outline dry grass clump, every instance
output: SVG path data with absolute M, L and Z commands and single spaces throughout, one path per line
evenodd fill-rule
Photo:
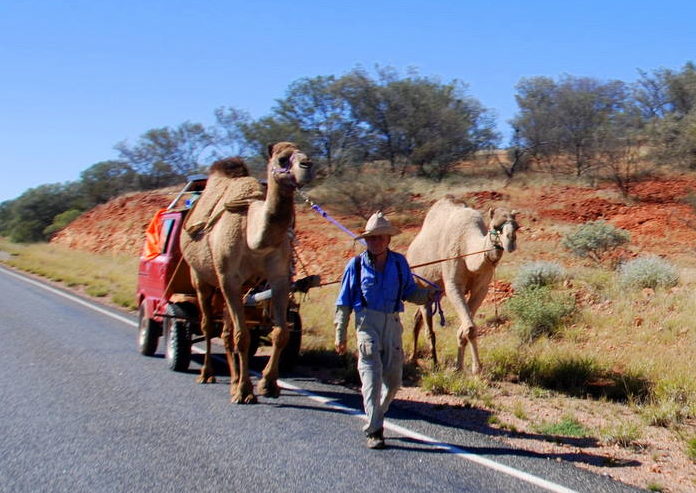
M 103 297 L 120 306 L 135 310 L 135 296 L 138 258 L 127 255 L 103 255 L 69 249 L 63 246 L 43 243 L 33 244 L 17 244 L 0 239 L 0 250 L 10 253 L 10 258 L 4 262 L 12 267 L 82 290 L 90 296 Z

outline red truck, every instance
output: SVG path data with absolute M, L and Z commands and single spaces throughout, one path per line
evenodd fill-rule
M 205 187 L 207 180 L 206 174 L 189 177 L 187 184 L 167 208 L 159 211 L 151 222 L 139 264 L 136 298 L 139 322 L 138 337 L 138 347 L 141 354 L 151 357 L 157 351 L 160 336 L 165 338 L 165 357 L 170 369 L 177 371 L 187 371 L 191 360 L 192 345 L 204 340 L 200 327 L 200 313 L 195 290 L 191 282 L 190 269 L 180 252 L 179 239 L 185 218 L 192 205 Z M 270 344 L 268 337 L 273 325 L 270 315 L 271 291 L 264 281 L 255 285 L 247 286 L 244 302 L 246 322 L 251 334 L 250 355 L 254 356 L 260 344 Z M 306 292 L 309 288 L 319 285 L 319 276 L 309 276 L 292 283 L 288 312 L 288 321 L 290 328 L 290 340 L 281 355 L 281 368 L 288 369 L 293 366 L 299 354 L 302 335 L 302 323 L 294 291 Z M 215 337 L 219 337 L 222 331 L 224 303 L 221 295 L 217 293 L 215 299 Z

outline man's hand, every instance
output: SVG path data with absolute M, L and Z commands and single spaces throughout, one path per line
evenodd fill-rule
M 339 355 L 344 355 L 346 352 L 347 346 L 346 342 L 340 342 L 342 343 L 337 343 L 335 346 L 336 353 Z

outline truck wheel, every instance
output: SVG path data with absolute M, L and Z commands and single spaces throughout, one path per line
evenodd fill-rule
M 291 370 L 297 362 L 301 346 L 302 332 L 302 322 L 299 312 L 295 311 L 288 311 L 288 322 L 291 324 L 288 343 L 283 350 L 280 357 L 280 368 L 285 371 Z
M 138 315 L 138 349 L 141 354 L 147 356 L 153 356 L 157 349 L 159 337 L 161 333 L 161 325 L 148 317 L 144 299 L 139 306 Z
M 173 371 L 183 372 L 188 370 L 191 359 L 191 338 L 188 321 L 172 317 L 186 317 L 185 311 L 175 304 L 168 304 L 166 311 L 167 316 L 164 322 L 164 328 L 166 344 L 165 357 L 169 368 Z

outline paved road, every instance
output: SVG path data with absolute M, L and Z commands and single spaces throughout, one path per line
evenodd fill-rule
M 360 431 L 359 398 L 354 392 L 298 376 L 285 379 L 288 386 L 304 390 L 284 390 L 279 400 L 261 398 L 257 406 L 230 405 L 227 376 L 216 385 L 195 385 L 195 373 L 171 373 L 161 357 L 147 358 L 136 353 L 135 317 L 62 295 L 0 267 L 0 333 L 4 342 L 0 354 L 0 492 L 235 492 L 248 491 L 281 492 L 511 492 L 564 491 L 620 492 L 635 490 L 571 466 L 506 447 L 482 435 L 433 423 L 396 408 L 386 434 L 390 448 L 383 451 L 366 450 Z

